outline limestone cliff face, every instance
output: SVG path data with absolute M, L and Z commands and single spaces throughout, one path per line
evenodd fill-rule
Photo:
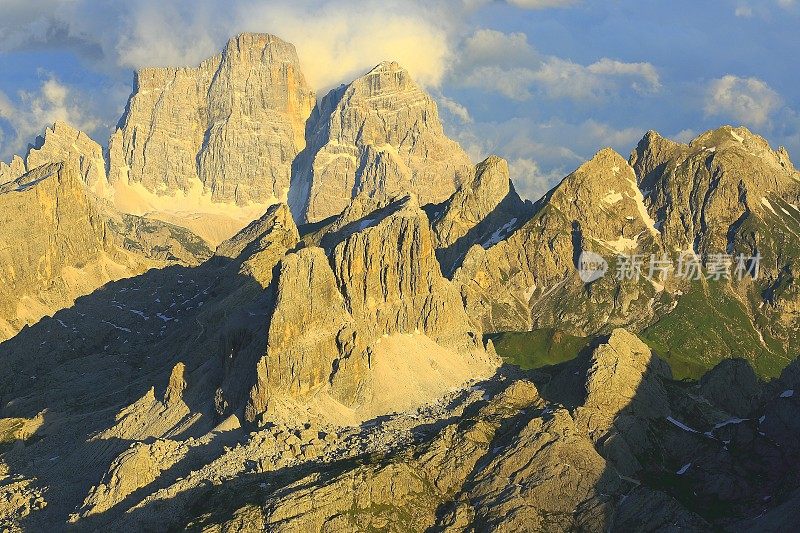
M 647 308 L 655 290 L 649 283 L 620 290 L 615 278 L 613 259 L 619 254 L 656 253 L 661 249 L 660 236 L 645 207 L 633 170 L 620 155 L 606 148 L 566 178 L 537 204 L 535 215 L 506 239 L 486 249 L 476 245 L 471 248 L 454 278 L 463 285 L 470 315 L 488 331 L 498 331 L 528 329 L 532 326 L 547 327 L 563 322 L 565 326 L 583 333 L 594 331 L 608 323 L 624 323 L 629 320 L 646 320 L 653 312 Z M 587 286 L 577 276 L 578 259 L 583 251 L 591 251 L 609 259 L 611 271 L 603 278 Z
M 93 289 L 94 278 L 99 277 L 106 281 L 116 276 L 124 268 L 110 259 L 106 252 L 110 245 L 103 217 L 87 196 L 80 172 L 72 162 L 42 165 L 14 181 L 0 187 L 0 224 L 4 230 L 0 234 L 0 283 L 5 288 L 0 294 L 0 338 L 6 338 L 25 324 L 34 322 L 54 309 L 59 309 L 77 296 Z
M 258 382 L 252 391 L 248 417 L 266 410 L 269 397 L 285 395 L 298 397 L 327 385 L 335 370 L 334 363 L 340 356 L 340 336 L 347 335 L 346 330 L 352 330 L 352 318 L 346 310 L 325 253 L 321 248 L 305 248 L 284 258 L 281 263 L 276 295 L 275 309 L 270 320 L 267 350 L 266 356 L 259 360 L 257 367 Z
M 783 149 L 773 150 L 764 139 L 743 128 L 726 126 L 703 134 L 687 145 L 672 142 L 651 131 L 642 140 L 629 157 L 646 197 L 647 208 L 663 230 L 665 244 L 672 249 L 683 250 L 693 249 L 699 254 L 725 253 L 731 246 L 739 227 L 750 217 L 768 218 L 781 208 L 771 209 L 771 202 L 794 202 L 800 190 L 800 174 L 794 167 Z
M 286 196 L 289 185 L 292 159 L 304 146 L 304 126 L 314 104 L 314 95 L 306 83 L 293 45 L 267 34 L 243 34 L 230 40 L 222 53 L 205 61 L 198 68 L 145 68 L 136 73 L 135 88 L 119 128 L 110 141 L 110 180 L 115 182 L 121 179 L 140 184 L 153 193 L 169 194 L 179 191 L 188 192 L 198 185 L 217 202 L 262 203 Z
M 435 103 L 432 98 L 416 85 L 406 70 L 395 62 L 384 62 L 350 84 L 331 91 L 318 105 L 310 119 L 307 139 L 308 146 L 298 159 L 290 199 L 292 210 L 298 220 L 313 222 L 341 213 L 357 193 L 365 192 L 372 196 L 390 197 L 410 192 L 417 194 L 422 204 L 442 201 L 452 194 L 458 185 L 472 176 L 471 164 L 467 156 L 456 144 L 444 135 Z
M 465 348 L 469 344 L 475 345 L 477 334 L 470 329 L 456 290 L 442 275 L 436 256 L 432 234 L 426 217 L 413 196 L 407 196 L 353 224 L 359 229 L 335 246 L 332 255 L 333 268 L 347 305 L 352 314 L 378 334 L 397 332 L 410 333 L 418 331 L 448 345 L 448 339 Z
M 249 420 L 268 409 L 271 399 L 288 397 L 301 400 L 316 391 L 325 390 L 342 403 L 355 406 L 369 400 L 372 389 L 372 354 L 383 338 L 391 335 L 424 336 L 446 349 L 463 356 L 468 366 L 482 349 L 480 332 L 470 324 L 456 287 L 442 276 L 434 251 L 433 238 L 427 218 L 413 196 L 406 196 L 348 223 L 333 224 L 334 231 L 322 239 L 323 247 L 310 246 L 288 254 L 280 263 L 276 286 L 274 309 L 271 314 L 266 354 L 257 363 L 258 381 L 251 392 L 246 414 Z M 355 208 L 344 213 L 343 218 L 356 212 Z
M 91 188 L 95 189 L 104 187 L 106 180 L 106 171 L 102 147 L 84 133 L 61 121 L 57 121 L 53 126 L 46 129 L 44 136 L 39 138 L 35 146 L 30 149 L 27 156 L 27 169 L 32 170 L 44 164 L 71 161 L 79 171 L 85 183 Z
M 487 248 L 503 239 L 524 223 L 532 215 L 532 205 L 528 202 L 523 202 L 515 190 L 509 176 L 507 161 L 495 156 L 491 156 L 476 167 L 474 179 L 461 185 L 459 189 L 443 204 L 432 209 L 432 227 L 436 240 L 437 254 L 445 270 L 449 272 L 460 262 L 472 245 L 477 244 Z
M 0 185 L 16 179 L 23 175 L 26 171 L 25 163 L 23 159 L 15 154 L 9 164 L 0 161 Z

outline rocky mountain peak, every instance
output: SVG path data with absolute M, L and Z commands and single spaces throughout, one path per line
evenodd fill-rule
M 289 201 L 296 218 L 301 221 L 315 222 L 342 212 L 354 196 L 362 193 L 381 199 L 408 192 L 417 194 L 422 204 L 441 202 L 451 195 L 461 183 L 472 178 L 472 166 L 468 157 L 457 144 L 445 136 L 436 105 L 432 98 L 415 83 L 407 71 L 395 62 L 384 62 L 349 84 L 332 91 L 321 101 L 309 120 L 307 149 L 298 158 Z
M 488 248 L 508 236 L 528 219 L 532 213 L 532 205 L 528 202 L 523 202 L 516 192 L 510 179 L 507 161 L 499 157 L 491 156 L 476 166 L 473 180 L 461 185 L 457 191 L 442 205 L 432 206 L 428 209 L 437 243 L 437 254 L 445 272 L 450 273 L 475 243 Z
M 666 140 L 656 134 L 648 133 L 631 155 L 631 161 L 642 189 L 647 193 L 646 204 L 651 215 L 663 227 L 669 247 L 679 250 L 694 249 L 699 252 L 718 253 L 733 249 L 731 228 L 740 226 L 751 212 L 772 215 L 771 202 L 787 201 L 793 203 L 797 195 L 799 175 L 784 150 L 773 150 L 763 138 L 742 127 L 724 126 L 704 133 L 686 145 Z
M 0 161 L 0 184 L 3 184 L 19 177 L 26 172 L 25 161 L 19 155 L 14 155 L 8 165 L 7 163 Z
M 38 138 L 36 144 L 30 147 L 27 157 L 27 169 L 33 169 L 45 164 L 70 160 L 74 161 L 85 183 L 94 190 L 104 191 L 106 180 L 106 170 L 102 147 L 83 132 L 62 121 L 56 121 L 53 126 L 46 129 L 44 135 Z
M 612 251 L 621 252 L 636 246 L 639 236 L 657 238 L 659 233 L 645 206 L 642 192 L 639 188 L 634 170 L 622 156 L 610 148 L 605 148 L 597 153 L 567 177 L 550 193 L 548 205 L 557 209 L 570 219 L 578 222 L 581 230 L 602 240 Z
M 472 183 L 472 189 L 476 192 L 478 196 L 487 199 L 502 199 L 513 189 L 513 185 L 510 179 L 509 174 L 508 164 L 506 160 L 495 155 L 491 155 L 476 166 L 475 177 Z
M 239 221 L 232 234 L 254 218 L 252 206 L 257 206 L 256 213 L 287 196 L 293 159 L 305 146 L 305 124 L 316 99 L 305 80 L 294 46 L 272 35 L 247 33 L 231 39 L 223 52 L 192 68 L 145 68 L 137 72 L 135 86 L 119 128 L 109 142 L 110 176 L 123 210 L 161 213 L 170 220 L 186 209 L 159 198 L 179 194 L 191 198 L 200 210 L 218 218 L 222 215 Z M 215 208 L 218 203 L 229 204 L 225 209 Z

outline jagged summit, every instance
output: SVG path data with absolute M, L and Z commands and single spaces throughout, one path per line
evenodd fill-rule
M 77 168 L 87 186 L 97 193 L 104 191 L 106 180 L 106 171 L 102 148 L 84 132 L 80 131 L 64 121 L 58 119 L 53 125 L 46 128 L 44 134 L 37 137 L 34 143 L 28 145 L 28 149 L 25 159 L 15 155 L 9 166 L 0 161 L 0 184 L 20 178 L 26 173 L 45 165 L 69 162 Z
M 117 199 L 121 209 L 132 212 L 162 212 L 164 217 L 179 222 L 179 212 L 186 209 L 164 198 L 177 195 L 189 197 L 199 210 L 214 216 L 229 215 L 237 220 L 233 233 L 265 210 L 267 206 L 287 196 L 293 159 L 305 146 L 305 123 L 316 97 L 305 81 L 294 46 L 274 36 L 265 34 L 242 34 L 229 41 L 223 52 L 192 68 L 145 68 L 137 72 L 135 88 L 120 126 L 109 141 L 110 169 L 109 179 L 117 192 Z M 229 204 L 226 209 L 215 208 L 213 204 Z
M 461 185 L 457 191 L 441 205 L 428 207 L 433 230 L 437 240 L 437 254 L 445 272 L 449 274 L 457 267 L 472 245 L 479 244 L 486 249 L 502 240 L 527 221 L 531 215 L 533 207 L 529 202 L 522 200 L 516 192 L 509 176 L 508 163 L 498 156 L 490 156 L 476 166 L 473 179 Z
M 472 176 L 470 159 L 457 144 L 445 136 L 436 105 L 432 98 L 415 83 L 407 71 L 395 62 L 383 62 L 351 83 L 331 91 L 320 103 L 310 118 L 307 131 L 308 145 L 296 162 L 289 202 L 298 221 L 315 222 L 342 212 L 356 195 L 364 193 L 377 198 L 386 198 L 407 192 L 416 192 L 422 204 L 444 201 L 461 184 Z
M 794 203 L 800 177 L 784 149 L 773 150 L 766 140 L 743 127 L 724 126 L 703 133 L 688 144 L 677 143 L 664 138 L 654 132 L 648 132 L 631 155 L 630 162 L 636 172 L 641 188 L 645 191 L 648 210 L 664 229 L 665 238 L 670 248 L 682 250 L 690 249 L 709 253 L 733 249 L 733 234 L 752 213 L 772 214 L 771 202 L 787 201 Z

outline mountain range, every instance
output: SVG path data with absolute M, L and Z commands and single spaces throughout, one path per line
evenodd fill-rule
M 56 122 L 20 156 L 0 165 L 0 522 L 8 530 L 508 531 L 787 530 L 800 519 L 798 330 L 800 326 L 800 176 L 786 152 L 743 127 L 722 126 L 682 145 L 649 131 L 627 158 L 605 147 L 534 203 L 518 196 L 503 158 L 492 155 L 476 165 L 443 130 L 434 99 L 397 62 L 385 62 L 318 99 L 306 81 L 294 46 L 270 34 L 241 34 L 196 68 L 148 68 L 138 71 L 125 112 L 105 147 L 64 122 Z M 605 264 L 604 274 L 587 281 L 582 271 L 587 256 Z M 697 275 L 678 275 L 688 264 Z

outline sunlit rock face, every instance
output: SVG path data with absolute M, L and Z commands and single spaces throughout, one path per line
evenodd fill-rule
M 137 71 L 134 90 L 119 127 L 110 140 L 110 181 L 123 180 L 140 185 L 154 194 L 167 195 L 178 191 L 188 193 L 198 186 L 216 202 L 261 203 L 286 196 L 289 185 L 292 160 L 305 145 L 304 134 L 305 123 L 314 104 L 314 94 L 309 88 L 302 73 L 294 46 L 268 34 L 243 34 L 230 40 L 222 53 L 205 61 L 197 68 L 147 68 Z
M 395 62 L 383 62 L 360 78 L 331 92 L 323 98 L 309 121 L 307 150 L 298 157 L 290 198 L 291 209 L 298 220 L 314 222 L 342 212 L 354 196 L 365 192 L 371 196 L 386 197 L 412 192 L 418 195 L 420 204 L 443 201 L 452 194 L 461 182 L 472 178 L 472 165 L 467 155 L 456 143 L 445 136 L 434 100 L 414 82 L 408 72 Z

